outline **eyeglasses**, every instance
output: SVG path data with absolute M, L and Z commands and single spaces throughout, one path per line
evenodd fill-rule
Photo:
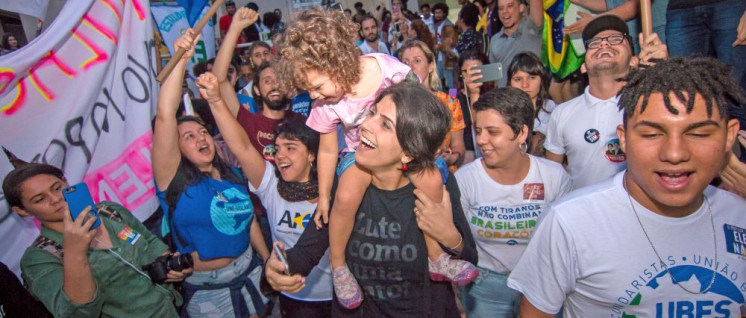
M 626 34 L 614 34 L 604 37 L 595 37 L 584 42 L 587 49 L 596 49 L 600 47 L 602 42 L 605 40 L 611 45 L 618 45 L 622 43 L 627 36 Z

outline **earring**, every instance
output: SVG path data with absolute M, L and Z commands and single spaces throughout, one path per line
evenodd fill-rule
M 526 154 L 528 150 L 528 144 L 525 142 L 523 142 L 518 145 L 519 149 L 520 150 L 522 154 Z
M 408 170 L 409 168 L 407 163 L 402 163 L 401 170 L 403 172 L 408 172 Z

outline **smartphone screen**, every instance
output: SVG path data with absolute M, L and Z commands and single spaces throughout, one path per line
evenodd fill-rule
M 91 226 L 90 230 L 96 229 L 101 223 L 95 204 L 85 183 L 79 183 L 63 189 L 62 192 L 63 196 L 67 202 L 72 219 L 75 220 L 84 209 L 89 206 L 91 207 L 88 217 L 92 217 L 96 218 L 95 223 Z

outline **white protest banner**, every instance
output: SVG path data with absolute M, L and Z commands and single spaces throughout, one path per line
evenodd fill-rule
M 152 16 L 161 35 L 164 45 L 166 45 L 170 53 L 174 55 L 173 48 L 173 43 L 181 36 L 182 32 L 191 27 L 187 19 L 187 14 L 184 8 L 178 5 L 161 4 L 153 3 L 151 7 Z M 194 65 L 200 62 L 208 60 L 215 57 L 216 51 L 214 25 L 210 19 L 203 29 L 201 34 L 201 38 L 195 46 L 195 53 L 187 67 L 189 75 L 194 79 L 194 75 L 192 70 Z M 205 6 L 198 20 L 209 10 L 209 7 Z
M 25 161 L 48 163 L 63 169 L 70 185 L 85 180 L 95 201 L 109 200 L 121 203 L 142 220 L 151 215 L 158 206 L 150 161 L 152 133 L 150 122 L 155 109 L 158 87 L 155 79 L 152 23 L 147 0 L 77 0 L 67 2 L 57 18 L 38 38 L 12 54 L 0 57 L 0 144 Z M 4 247 L 0 251 L 0 260 L 17 272 L 19 258 L 38 232 L 29 222 L 9 213 L 3 197 L 0 203 L 0 240 Z M 4 157 L 0 162 L 0 178 L 13 169 Z

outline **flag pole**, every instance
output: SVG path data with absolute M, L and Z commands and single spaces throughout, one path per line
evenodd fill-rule
M 652 23 L 651 4 L 651 0 L 640 0 L 640 13 L 643 35 L 643 40 L 648 38 L 652 32 Z
M 182 57 L 186 50 L 180 48 L 172 57 L 167 65 L 163 69 L 159 74 L 157 78 L 157 82 L 162 83 L 171 73 L 178 62 Z M 216 0 L 211 6 L 208 11 L 198 22 L 194 28 L 194 34 L 196 35 L 201 33 L 203 28 L 216 12 L 225 0 Z

